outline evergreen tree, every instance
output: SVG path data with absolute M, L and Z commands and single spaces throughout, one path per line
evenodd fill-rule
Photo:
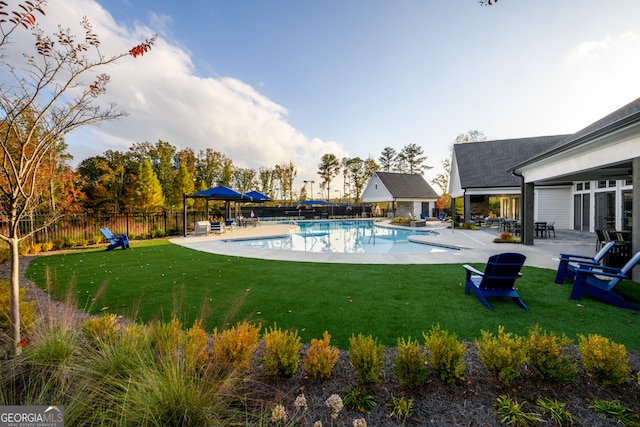
M 144 159 L 141 165 L 140 170 L 134 185 L 134 189 L 132 197 L 132 204 L 135 209 L 147 213 L 156 210 L 162 209 L 164 205 L 164 197 L 161 185 L 154 171 L 149 159 Z

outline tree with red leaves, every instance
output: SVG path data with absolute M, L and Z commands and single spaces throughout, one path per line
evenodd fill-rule
M 0 84 L 0 210 L 7 224 L 0 231 L 0 239 L 9 245 L 11 265 L 11 332 L 14 354 L 19 355 L 21 339 L 19 304 L 19 242 L 39 229 L 33 229 L 25 233 L 19 226 L 21 219 L 41 201 L 42 190 L 52 178 L 45 173 L 52 170 L 46 164 L 52 160 L 51 152 L 60 145 L 66 135 L 78 128 L 120 118 L 126 113 L 113 104 L 101 106 L 96 99 L 106 92 L 109 76 L 98 72 L 100 68 L 129 56 L 137 58 L 150 50 L 155 40 L 155 35 L 124 53 L 108 56 L 100 52 L 100 42 L 86 16 L 81 22 L 85 37 L 78 37 L 60 26 L 57 33 L 47 34 L 36 24 L 38 18 L 45 16 L 45 0 L 26 0 L 12 7 L 6 1 L 0 1 L 0 51 L 16 37 L 24 37 L 29 30 L 34 38 L 33 52 L 24 52 L 24 64 L 18 64 L 14 61 L 0 63 L 7 77 Z M 51 222 L 56 219 L 56 211 L 50 215 Z M 49 223 L 40 225 L 46 227 Z

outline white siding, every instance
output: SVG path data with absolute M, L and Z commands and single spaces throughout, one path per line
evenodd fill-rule
M 555 222 L 555 229 L 572 229 L 572 202 L 573 204 L 572 188 L 567 186 L 563 187 L 539 187 L 535 189 L 535 221 Z

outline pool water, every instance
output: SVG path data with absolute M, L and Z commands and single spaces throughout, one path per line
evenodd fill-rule
M 436 232 L 427 230 L 406 230 L 379 226 L 372 220 L 342 220 L 338 221 L 305 221 L 295 222 L 300 229 L 286 236 L 267 238 L 239 240 L 227 240 L 227 243 L 263 249 L 329 253 L 427 253 L 456 251 L 454 249 L 408 241 L 407 237 L 411 235 L 420 235 L 437 234 Z

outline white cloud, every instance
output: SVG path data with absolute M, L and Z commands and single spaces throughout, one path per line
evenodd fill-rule
M 150 52 L 139 58 L 124 57 L 118 64 L 101 71 L 112 76 L 107 93 L 100 102 L 115 102 L 129 113 L 127 117 L 89 129 L 82 129 L 66 138 L 76 162 L 109 149 L 126 151 L 132 143 L 148 141 L 154 143 L 161 139 L 181 148 L 189 147 L 197 151 L 211 148 L 228 156 L 240 167 L 272 167 L 279 163 L 292 161 L 298 168 L 298 179 L 315 175 L 321 155 L 330 152 L 339 157 L 346 156 L 346 152 L 338 143 L 305 136 L 287 122 L 287 110 L 261 94 L 253 87 L 233 77 L 200 77 L 196 75 L 189 52 L 160 36 Z M 107 53 L 127 52 L 134 45 L 160 31 L 138 24 L 133 28 L 126 28 L 118 23 L 97 3 L 87 0 L 50 1 L 42 24 L 50 31 L 53 23 L 76 28 L 83 15 L 87 15 L 101 41 L 101 48 Z M 167 17 L 154 17 L 153 22 L 161 22 L 159 30 L 166 34 Z

